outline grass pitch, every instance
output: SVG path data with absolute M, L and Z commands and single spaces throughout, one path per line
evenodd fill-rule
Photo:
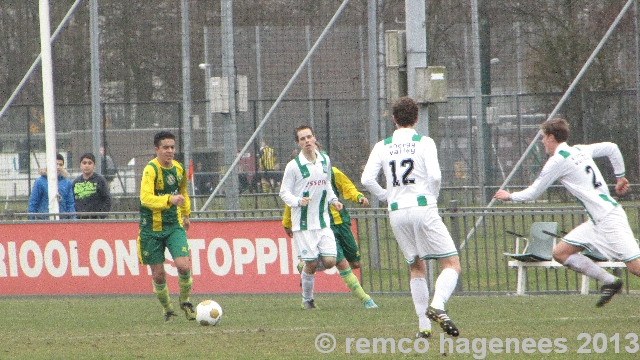
M 510 359 L 514 358 L 541 359 L 581 359 L 588 350 L 593 358 L 635 359 L 640 353 L 640 317 L 637 312 L 640 295 L 618 295 L 603 308 L 595 308 L 596 295 L 477 296 L 453 296 L 448 304 L 449 314 L 459 327 L 461 334 L 459 338 L 447 337 L 435 323 L 427 351 L 423 342 L 412 339 L 418 328 L 410 294 L 374 295 L 380 309 L 366 311 L 354 297 L 347 294 L 317 294 L 316 299 L 319 309 L 311 311 L 300 310 L 300 295 L 233 295 L 197 294 L 192 296 L 193 303 L 207 299 L 214 299 L 222 305 L 224 312 L 222 322 L 216 327 L 201 326 L 180 316 L 169 324 L 164 324 L 160 306 L 153 296 L 62 296 L 0 297 L 0 359 L 273 359 L 414 358 L 444 356 L 456 359 Z M 316 338 L 323 333 L 330 333 L 336 340 L 335 350 L 329 353 L 320 353 L 316 347 Z M 332 344 L 320 341 L 321 350 L 325 350 Z M 374 339 L 387 339 L 384 343 Z

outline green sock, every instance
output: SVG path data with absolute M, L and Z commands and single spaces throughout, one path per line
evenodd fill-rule
M 166 282 L 163 284 L 157 284 L 153 282 L 154 293 L 166 312 L 174 311 L 170 300 L 168 288 Z
M 178 276 L 179 277 L 178 282 L 180 290 L 180 295 L 179 297 L 180 303 L 187 302 L 189 301 L 190 293 L 192 286 L 192 279 L 190 271 L 188 273 L 183 275 L 179 273 Z
M 348 269 L 340 271 L 340 275 L 343 281 L 355 296 L 363 302 L 367 301 L 371 297 L 365 293 L 358 280 L 356 276 L 352 273 L 352 269 L 348 267 Z

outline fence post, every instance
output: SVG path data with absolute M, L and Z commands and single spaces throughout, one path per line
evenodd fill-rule
M 457 216 L 452 216 L 450 220 L 450 232 L 456 248 L 459 252 L 460 246 L 460 238 L 461 240 L 459 221 Z M 453 213 L 457 213 L 458 207 L 457 200 L 450 200 L 449 205 L 449 211 Z M 460 279 L 458 280 L 455 291 L 458 292 L 462 291 Z

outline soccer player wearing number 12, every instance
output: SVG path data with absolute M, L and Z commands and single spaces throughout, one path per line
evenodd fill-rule
M 438 213 L 437 204 L 441 180 L 441 173 L 437 157 L 437 150 L 434 142 L 431 138 L 417 134 L 413 127 L 418 121 L 418 104 L 410 97 L 402 97 L 393 104 L 393 120 L 397 127 L 392 136 L 377 143 L 372 150 L 360 181 L 374 195 L 388 203 L 390 223 L 397 242 L 410 268 L 410 288 L 415 310 L 419 320 L 419 331 L 416 337 L 431 337 L 430 319 L 436 322 L 449 335 L 457 337 L 460 333 L 445 311 L 445 304 L 455 289 L 461 269 L 457 250 L 447 229 Z M 442 271 L 436 281 L 434 295 L 430 306 L 428 306 L 429 294 L 426 278 L 426 259 L 437 259 Z M 378 185 L 377 178 L 381 169 L 385 173 L 386 189 Z
M 622 208 L 610 195 L 609 190 L 593 158 L 607 156 L 612 165 L 617 179 L 615 190 L 617 194 L 622 195 L 628 190 L 629 183 L 625 176 L 625 167 L 622 155 L 617 145 L 609 142 L 569 146 L 566 142 L 569 135 L 569 127 L 566 119 L 556 118 L 541 124 L 542 141 L 545 151 L 550 157 L 544 166 L 538 178 L 526 189 L 511 194 L 505 190 L 498 190 L 493 197 L 501 200 L 524 201 L 535 199 L 557 180 L 584 206 L 590 219 L 569 232 L 553 249 L 553 256 L 556 261 L 573 270 L 602 282 L 601 297 L 595 306 L 600 307 L 608 303 L 623 284 L 622 280 L 609 273 L 580 252 L 586 249 L 596 249 L 609 259 L 625 262 L 627 269 L 635 275 L 640 277 L 640 250 L 628 222 L 626 214 Z

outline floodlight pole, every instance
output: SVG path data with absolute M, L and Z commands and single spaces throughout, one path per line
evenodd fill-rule
M 234 38 L 233 11 L 232 0 L 221 0 L 221 7 L 222 69 L 222 76 L 228 78 L 228 96 L 229 112 L 224 115 L 224 163 L 227 167 L 227 173 L 231 173 L 232 177 L 226 185 L 226 206 L 227 210 L 236 210 L 240 209 L 237 164 L 233 161 L 237 154 L 237 139 L 236 74 L 234 54 Z
M 182 92 L 183 97 L 182 110 L 183 127 L 182 132 L 182 136 L 180 140 L 181 148 L 183 151 L 183 164 L 185 172 L 188 173 L 189 171 L 191 156 L 191 113 L 192 107 L 190 75 L 190 42 L 189 19 L 189 0 L 181 0 L 181 22 L 182 44 L 182 83 L 183 87 Z
M 101 128 L 100 84 L 100 71 L 99 40 L 99 23 L 98 0 L 90 0 L 90 46 L 91 68 L 91 98 L 92 120 L 92 151 L 95 155 L 100 154 L 101 140 L 100 134 Z M 95 167 L 104 175 L 106 168 L 106 160 L 103 168 L 103 158 L 106 159 L 108 149 L 105 143 L 101 145 L 105 147 L 104 156 L 96 156 Z M 105 133 L 106 136 L 106 129 L 104 129 Z
M 427 47 L 426 24 L 426 9 L 425 0 L 405 0 L 406 38 L 406 53 L 407 91 L 407 95 L 412 98 L 416 99 L 416 68 L 427 68 Z M 418 121 L 415 126 L 415 129 L 418 133 L 429 136 L 429 128 L 428 105 L 420 103 L 419 108 Z
M 206 25 L 203 30 L 204 36 L 204 63 L 200 64 L 200 68 L 204 70 L 205 82 L 205 90 L 206 106 L 205 104 L 206 112 L 205 116 L 206 122 L 206 130 L 207 148 L 212 149 L 214 144 L 213 123 L 211 109 L 210 88 L 211 68 L 211 64 L 209 63 L 208 38 L 209 40 L 208 32 L 208 28 Z

